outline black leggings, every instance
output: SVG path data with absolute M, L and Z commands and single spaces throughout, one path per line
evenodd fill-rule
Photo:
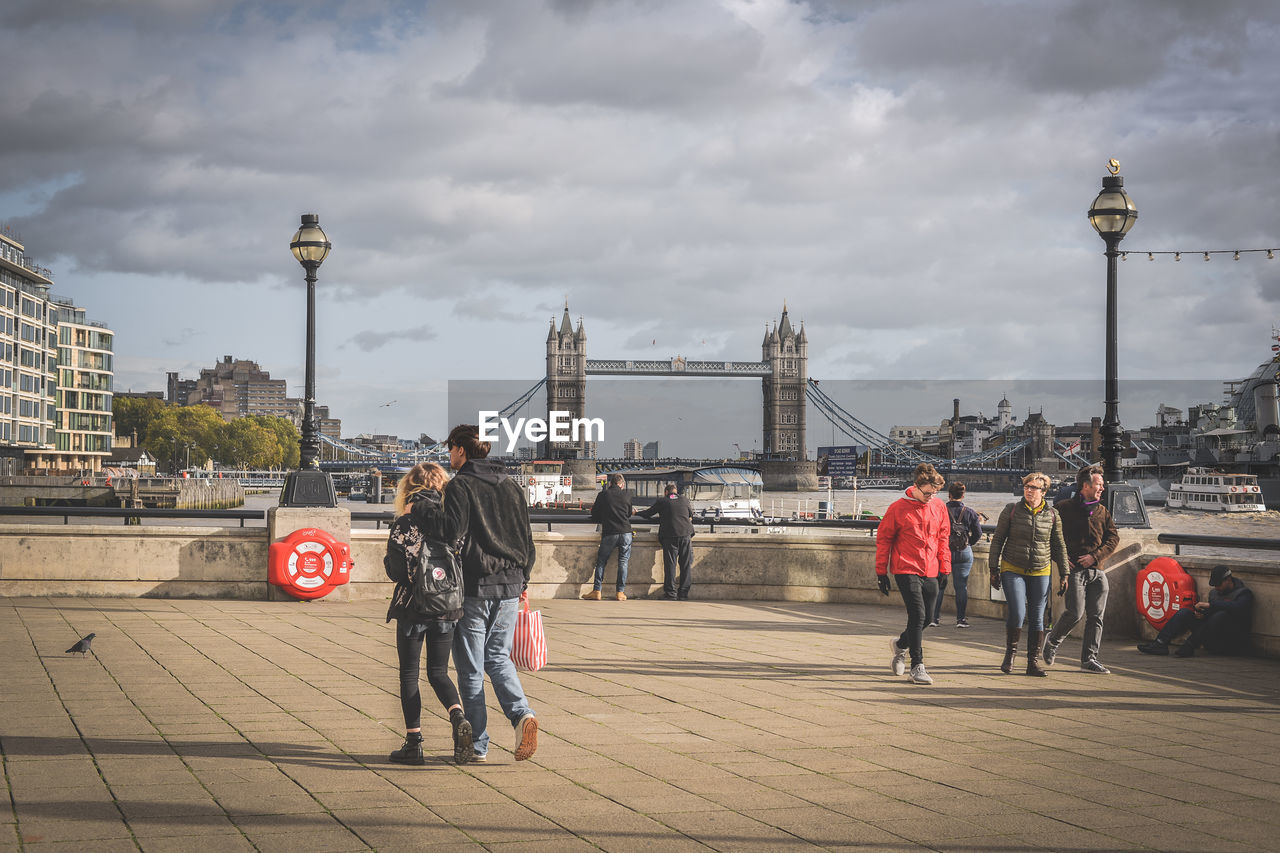
M 421 652 L 425 640 L 427 648 L 427 677 L 438 699 L 445 709 L 460 704 L 459 694 L 454 683 L 449 677 L 448 668 L 454 635 L 453 622 L 447 631 L 441 631 L 434 624 L 430 630 L 407 637 L 398 628 L 396 632 L 400 679 L 400 695 L 406 730 L 420 728 L 421 719 L 421 697 L 419 689 L 419 675 Z

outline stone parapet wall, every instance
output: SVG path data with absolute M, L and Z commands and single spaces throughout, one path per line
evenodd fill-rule
M 0 525 L 0 596 L 139 596 L 265 599 L 270 597 L 266 578 L 268 536 L 262 528 L 136 527 L 93 525 Z M 875 538 L 860 534 L 833 534 L 811 529 L 793 534 L 734 532 L 698 534 L 694 540 L 694 596 L 702 600 L 806 601 L 901 606 L 896 590 L 887 598 L 877 592 L 874 570 Z M 534 531 L 538 555 L 530 587 L 532 598 L 575 598 L 590 588 L 599 535 L 586 527 L 567 533 Z M 1172 551 L 1156 543 L 1154 533 L 1124 531 L 1121 547 L 1108 569 L 1110 588 L 1105 631 L 1109 638 L 1128 640 L 1155 635 L 1136 610 L 1136 575 L 1152 558 Z M 1280 657 L 1280 567 L 1268 562 L 1221 558 L 1179 557 L 1197 581 L 1202 597 L 1207 594 L 1207 575 L 1213 564 L 1225 563 L 1256 591 L 1255 644 L 1266 655 Z M 330 595 L 337 600 L 389 599 L 391 587 L 381 567 L 388 531 L 356 528 L 349 535 L 354 565 L 349 583 Z M 655 533 L 635 533 L 627 589 L 632 598 L 661 595 L 662 557 Z M 975 565 L 969 579 L 970 616 L 1003 617 L 1005 604 L 991 599 L 985 542 L 975 548 Z M 605 571 L 605 591 L 612 591 L 616 574 L 616 556 Z M 944 599 L 944 617 L 954 614 L 954 590 L 949 586 Z M 1054 610 L 1059 613 L 1063 601 L 1054 595 Z M 1078 642 L 1079 627 L 1067 644 Z
M 266 599 L 267 541 L 263 529 L 192 527 L 77 525 L 1 525 L 0 530 L 0 595 L 7 597 L 38 595 L 192 597 L 211 598 Z

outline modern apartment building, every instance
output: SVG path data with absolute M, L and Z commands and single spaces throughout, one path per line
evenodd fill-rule
M 10 234 L 0 232 L 0 474 L 16 474 L 25 471 L 75 471 L 100 469 L 111 448 L 112 333 L 105 326 L 85 321 L 84 311 L 68 301 L 51 297 L 52 273 L 27 259 L 23 244 Z
M 114 333 L 103 324 L 86 320 L 85 311 L 68 300 L 53 298 L 49 312 L 55 316 L 57 332 L 57 374 L 55 392 L 55 455 L 51 467 L 58 469 L 81 469 L 100 470 L 112 449 L 113 423 L 113 353 Z

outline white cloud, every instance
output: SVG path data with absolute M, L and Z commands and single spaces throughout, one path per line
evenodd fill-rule
M 230 352 L 300 384 L 302 276 L 286 245 L 301 212 L 318 212 L 335 245 L 317 287 L 322 370 L 317 395 L 355 430 L 369 431 L 373 397 L 401 400 L 377 427 L 416 435 L 441 406 L 406 403 L 422 378 L 537 378 L 548 316 L 559 317 L 565 297 L 585 320 L 591 356 L 752 358 L 784 298 L 807 326 L 813 377 L 1089 377 L 1101 373 L 1102 246 L 1083 217 L 1109 157 L 1118 157 L 1141 215 L 1124 248 L 1229 248 L 1275 245 L 1280 156 L 1274 93 L 1280 89 L 1280 12 L 1268 2 L 1003 3 L 642 0 L 418 4 L 357 0 L 310 4 L 185 2 L 161 4 L 11 3 L 0 38 L 7 84 L 0 92 L 0 210 L 66 292 L 116 328 L 119 361 L 165 380 L 154 352 L 172 353 L 172 364 L 207 365 Z M 1121 375 L 1235 378 L 1256 365 L 1280 298 L 1280 263 L 1253 256 L 1240 262 L 1125 264 L 1122 271 Z

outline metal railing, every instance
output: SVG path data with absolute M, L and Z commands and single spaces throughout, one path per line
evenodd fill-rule
M 130 520 L 147 518 L 160 519 L 224 519 L 229 521 L 238 520 L 240 527 L 245 527 L 245 520 L 262 520 L 266 517 L 264 511 L 227 509 L 216 510 L 102 507 L 76 506 L 55 506 L 17 507 L 0 507 L 0 517 L 62 517 L 64 525 L 69 524 L 71 518 L 97 517 L 110 518 L 123 518 L 125 524 L 138 523 Z
M 266 510 L 222 509 L 196 510 L 71 506 L 0 506 L 0 517 L 61 517 L 65 526 L 73 518 L 120 518 L 127 524 L 139 523 L 131 519 L 220 519 L 237 522 L 243 528 L 246 521 L 265 521 Z M 716 527 L 760 527 L 835 528 L 873 530 L 879 525 L 879 520 L 825 519 L 730 519 L 696 518 L 695 526 L 708 528 L 708 532 L 715 532 Z M 596 525 L 585 512 L 572 510 L 552 511 L 541 510 L 530 513 L 531 525 L 546 525 L 547 531 L 557 524 Z M 393 513 L 390 509 L 379 511 L 351 511 L 351 521 L 374 522 L 376 530 L 393 521 Z M 634 520 L 633 524 L 640 527 L 656 526 L 658 521 Z
M 1272 538 L 1261 538 L 1239 537 L 1193 534 L 1163 533 L 1157 535 L 1157 541 L 1162 544 L 1171 544 L 1175 546 L 1175 554 L 1180 555 L 1182 546 L 1202 546 L 1224 548 L 1236 548 L 1254 550 L 1280 550 L 1280 539 Z
M 8 506 L 0 508 L 0 517 L 61 517 L 65 526 L 74 518 L 119 518 L 126 524 L 136 524 L 142 519 L 219 519 L 238 522 L 238 526 L 244 527 L 246 521 L 265 521 L 267 511 L 237 509 L 205 510 L 99 507 Z M 694 525 L 714 534 L 717 527 L 744 528 L 756 527 L 806 529 L 837 529 L 874 531 L 881 522 L 871 519 L 727 519 L 695 518 Z M 1157 539 L 1158 543 L 1175 545 L 1175 554 L 1181 554 L 1182 546 L 1199 546 L 1229 549 L 1264 550 L 1280 551 L 1280 538 L 1260 538 L 1171 533 L 1159 533 Z M 531 525 L 545 525 L 549 532 L 554 525 L 596 525 L 584 511 L 542 511 L 530 512 Z M 351 521 L 373 522 L 378 530 L 393 520 L 392 510 L 377 511 L 351 511 Z M 657 521 L 632 519 L 633 525 L 639 527 L 657 526 Z M 989 536 L 995 530 L 993 525 L 982 525 L 982 531 Z

